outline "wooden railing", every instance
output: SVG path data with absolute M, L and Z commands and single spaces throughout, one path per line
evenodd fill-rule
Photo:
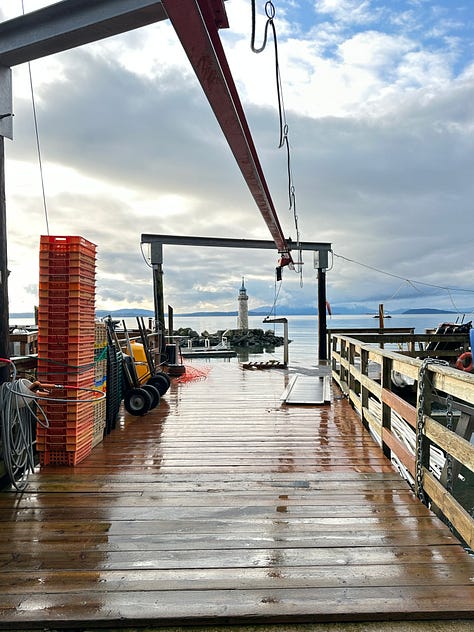
M 353 332 L 349 335 L 333 331 L 328 333 L 332 376 L 361 417 L 361 422 L 378 440 L 385 455 L 390 458 L 409 482 L 420 499 L 445 520 L 469 547 L 474 548 L 474 519 L 472 515 L 474 506 L 474 445 L 470 442 L 474 432 L 474 375 L 451 367 L 443 359 L 427 358 L 426 343 L 433 341 L 433 336 L 389 332 L 385 334 Z M 417 345 L 421 358 L 412 357 L 416 352 Z M 407 385 L 403 388 L 396 387 L 401 381 Z M 395 345 L 396 350 L 386 348 Z M 460 349 L 465 348 L 460 340 Z

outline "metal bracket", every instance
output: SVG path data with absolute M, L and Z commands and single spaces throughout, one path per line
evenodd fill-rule
M 13 116 L 12 112 L 13 108 L 12 95 L 12 75 L 11 68 L 0 66 L 0 136 L 3 136 L 13 140 Z

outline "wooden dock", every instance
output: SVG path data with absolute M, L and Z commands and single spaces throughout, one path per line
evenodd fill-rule
M 474 562 L 444 524 L 417 500 L 365 430 L 348 402 L 335 387 L 331 406 L 286 406 L 279 399 L 292 376 L 289 371 L 245 371 L 235 363 L 215 362 L 206 378 L 174 385 L 157 408 L 142 418 L 123 415 L 114 431 L 76 468 L 46 467 L 31 476 L 26 493 L 0 493 L 0 629 L 145 626 L 446 619 L 474 618 Z

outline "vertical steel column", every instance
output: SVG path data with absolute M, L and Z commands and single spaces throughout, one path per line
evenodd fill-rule
M 162 244 L 158 242 L 152 242 L 151 247 L 151 262 L 153 273 L 153 289 L 155 320 L 155 330 L 159 335 L 160 363 L 166 352 L 165 337 L 164 295 L 163 286 L 163 270 L 162 266 L 163 260 L 163 253 Z
M 326 308 L 326 273 L 324 268 L 318 268 L 318 360 L 322 362 L 326 362 L 328 358 L 327 347 L 327 331 Z

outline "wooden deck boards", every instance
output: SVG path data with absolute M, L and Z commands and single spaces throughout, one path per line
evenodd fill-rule
M 371 440 L 346 400 L 336 399 L 330 407 L 284 406 L 279 399 L 290 378 L 282 371 L 243 371 L 237 364 L 218 363 L 204 380 L 174 385 L 158 409 L 140 419 L 127 416 L 86 461 L 74 468 L 48 467 L 34 474 L 24 494 L 0 493 L 0 629 L 101 626 L 111 627 L 270 622 L 302 622 L 474 618 L 474 563 L 447 528 L 418 501 Z

